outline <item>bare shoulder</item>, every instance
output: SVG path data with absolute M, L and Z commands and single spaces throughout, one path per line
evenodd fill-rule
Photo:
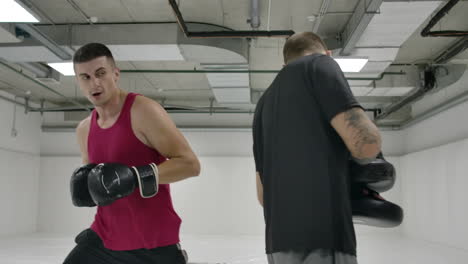
M 184 152 L 190 149 L 187 143 L 182 135 L 163 107 L 157 102 L 149 98 L 142 96 L 137 96 L 131 110 L 131 116 L 132 128 L 136 136 L 145 144 L 157 150 L 166 157 L 174 157 L 180 155 L 180 151 Z
M 163 107 L 157 102 L 147 97 L 143 96 L 136 96 L 132 108 L 132 117 L 134 116 L 136 118 L 140 120 L 154 119 L 159 117 L 161 114 L 165 113 L 165 111 Z
M 88 134 L 85 132 L 89 131 L 89 129 L 91 121 L 91 115 L 80 121 L 76 129 L 76 133 L 77 133 L 79 137 L 79 135 Z
M 76 129 L 76 135 L 80 150 L 83 164 L 85 164 L 89 163 L 88 157 L 87 144 L 91 120 L 91 115 L 90 115 L 79 123 Z
M 157 102 L 152 99 L 149 98 L 144 96 L 139 95 L 135 97 L 135 100 L 133 106 L 135 109 L 136 110 L 150 110 L 154 108 L 162 108 L 162 106 Z

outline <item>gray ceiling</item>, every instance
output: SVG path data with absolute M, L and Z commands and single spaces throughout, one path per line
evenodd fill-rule
M 235 40 L 226 38 L 201 40 L 187 39 L 175 23 L 176 18 L 167 0 L 23 0 L 41 19 L 38 29 L 69 52 L 94 38 L 118 49 L 125 46 L 136 45 L 135 54 L 119 54 L 124 59 L 118 60 L 118 67 L 124 70 L 202 70 L 211 69 L 206 63 L 220 65 L 225 69 L 239 64 L 252 71 L 267 70 L 279 71 L 282 66 L 282 48 L 285 38 L 244 38 Z M 376 13 L 360 34 L 360 38 L 352 49 L 352 55 L 369 57 L 369 62 L 361 73 L 346 73 L 353 91 L 364 107 L 384 111 L 417 90 L 420 76 L 417 64 L 431 64 L 438 55 L 461 38 L 435 37 L 421 37 L 420 32 L 446 1 L 384 1 Z M 213 77 L 204 73 L 139 73 L 123 72 L 119 86 L 126 90 L 143 94 L 157 100 L 165 105 L 189 108 L 200 115 L 194 118 L 175 118 L 180 126 L 219 127 L 231 125 L 249 127 L 251 120 L 251 113 L 259 96 L 270 84 L 277 73 L 224 74 Z M 82 104 L 87 104 L 73 77 L 61 76 L 56 82 L 51 79 L 39 79 L 18 61 L 43 64 L 58 59 L 39 41 L 32 37 L 17 43 L 3 42 L 0 33 L 0 57 L 7 66 L 0 65 L 0 89 L 19 96 L 30 94 L 31 100 L 37 103 L 45 99 L 45 109 L 60 107 L 77 107 L 69 101 L 74 100 Z M 260 0 L 260 27 L 254 30 L 292 30 L 296 32 L 309 31 L 318 26 L 317 33 L 328 41 L 335 39 L 351 24 L 351 17 L 359 11 L 360 0 L 311 1 L 307 0 L 271 0 L 270 9 L 268 0 Z M 196 22 L 201 24 L 189 24 L 189 29 L 214 25 L 234 30 L 253 30 L 248 22 L 251 0 L 179 0 L 179 8 L 186 22 Z M 468 1 L 461 1 L 432 30 L 468 30 L 466 15 L 468 11 Z M 217 81 L 226 83 L 228 87 L 247 81 L 251 96 L 248 101 L 236 104 L 225 103 L 226 98 L 221 98 L 216 86 L 213 82 L 215 77 Z M 140 50 L 145 45 L 152 45 L 156 48 L 172 44 L 183 56 L 182 60 L 167 60 L 148 57 Z M 379 121 L 381 125 L 398 125 L 412 119 L 411 101 Z M 468 63 L 468 51 L 463 51 L 447 63 Z M 228 117 L 220 112 L 230 110 L 241 112 Z M 97 23 L 91 25 L 86 17 L 97 17 Z M 318 16 L 321 10 L 328 2 L 328 7 L 323 17 Z M 75 117 L 76 121 L 88 113 L 84 112 Z M 9 28 L 11 33 L 12 24 L 3 24 L 3 28 Z M 339 48 L 332 53 L 337 56 L 341 53 Z M 168 24 L 159 24 L 155 22 L 172 22 Z M 109 26 L 102 23 L 114 23 Z M 381 75 L 385 72 L 394 73 Z

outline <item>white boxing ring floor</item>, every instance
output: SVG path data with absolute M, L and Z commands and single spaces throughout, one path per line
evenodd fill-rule
M 387 233 L 380 234 L 357 234 L 358 242 L 358 263 L 363 264 L 468 264 L 468 250 L 459 249 L 435 243 L 412 239 L 399 234 Z M 257 236 L 240 236 L 236 237 L 189 235 L 181 235 L 181 245 L 186 249 L 189 255 L 189 263 L 199 263 L 254 264 L 267 263 L 264 251 L 264 244 L 263 237 Z M 34 233 L 11 236 L 0 236 L 0 264 L 60 264 L 74 245 L 74 235 Z

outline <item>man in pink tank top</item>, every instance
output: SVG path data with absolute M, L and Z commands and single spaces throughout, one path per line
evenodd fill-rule
M 74 239 L 77 244 L 65 259 L 64 264 L 87 263 L 130 263 L 134 264 L 157 263 L 187 263 L 186 253 L 179 246 L 179 232 L 181 220 L 173 208 L 169 184 L 199 175 L 200 171 L 200 164 L 188 143 L 164 110 L 158 103 L 148 98 L 132 93 L 128 93 L 118 87 L 120 72 L 109 49 L 104 44 L 91 43 L 81 47 L 75 54 L 73 60 L 76 78 L 82 92 L 95 107 L 91 114 L 78 125 L 76 131 L 84 165 L 74 171 L 70 183 L 73 205 L 81 207 L 90 207 L 97 206 L 97 212 L 90 228 L 83 231 Z

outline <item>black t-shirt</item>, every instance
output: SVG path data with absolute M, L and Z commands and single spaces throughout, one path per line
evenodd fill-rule
M 350 154 L 342 140 L 330 123 L 333 117 L 353 107 L 360 107 L 353 95 L 341 70 L 335 61 L 329 56 L 314 54 L 297 59 L 283 68 L 258 102 L 254 118 L 253 129 L 254 153 L 256 168 L 261 177 L 264 190 L 264 213 L 266 225 L 266 252 L 270 253 L 289 250 L 311 250 L 319 248 L 331 249 L 352 255 L 356 255 L 356 243 L 349 194 L 348 161 Z

